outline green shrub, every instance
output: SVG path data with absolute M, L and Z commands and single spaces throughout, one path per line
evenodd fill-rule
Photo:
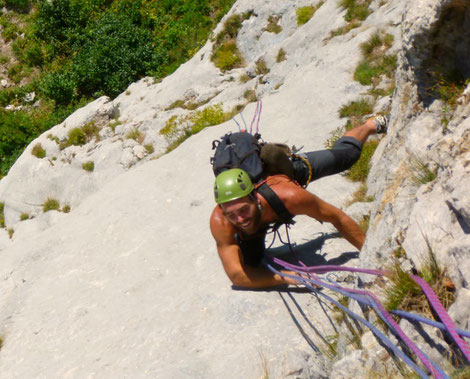
M 24 221 L 30 219 L 30 215 L 29 214 L 24 212 L 24 214 L 23 212 L 20 216 L 20 221 Z
M 240 53 L 236 44 L 236 39 L 238 32 L 242 25 L 242 21 L 251 17 L 252 12 L 248 12 L 243 15 L 235 14 L 229 17 L 224 23 L 223 30 L 217 34 L 211 58 L 212 62 L 222 71 L 226 71 L 243 65 L 243 58 Z
M 96 125 L 94 121 L 90 121 L 81 127 L 86 139 L 86 142 L 89 142 L 94 139 L 97 141 L 100 141 L 100 138 L 99 133 L 101 129 Z
M 60 205 L 58 201 L 56 199 L 52 198 L 48 198 L 43 204 L 43 213 L 53 210 L 59 211 L 60 209 Z
M 286 60 L 286 52 L 281 48 L 280 48 L 277 55 L 276 60 L 277 63 L 279 63 Z
M 393 44 L 394 39 L 393 35 L 389 34 L 382 33 L 378 31 L 370 37 L 368 41 L 362 43 L 360 46 L 362 54 L 365 58 L 372 59 L 376 57 L 381 57 L 384 51 L 388 50 Z
M 268 24 L 266 28 L 264 29 L 268 32 L 278 34 L 282 31 L 282 27 L 279 24 L 280 17 L 276 15 L 272 15 L 268 17 Z
M 360 158 L 348 171 L 346 175 L 349 180 L 356 181 L 364 182 L 367 178 L 370 168 L 370 161 L 378 145 L 378 141 L 371 140 L 366 142 L 363 146 L 362 152 Z
M 95 96 L 106 94 L 113 97 L 124 91 L 131 82 L 144 75 L 146 69 L 153 67 L 152 56 L 152 47 L 150 39 L 150 33 L 142 27 L 137 27 L 127 15 L 110 13 L 102 17 L 88 29 L 87 40 L 73 58 L 72 63 L 73 72 L 77 79 L 77 87 L 80 94 Z
M 43 95 L 50 99 L 54 100 L 56 104 L 63 105 L 72 102 L 76 96 L 75 91 L 76 85 L 76 81 L 70 68 L 63 68 L 59 71 L 53 71 L 44 76 L 40 81 L 39 88 Z
M 373 113 L 373 104 L 366 100 L 363 99 L 358 101 L 353 101 L 341 107 L 339 111 L 339 116 L 342 118 L 357 116 L 360 117 L 369 114 Z
M 313 16 L 315 12 L 315 8 L 312 6 L 307 6 L 296 9 L 297 21 L 297 25 L 302 25 L 308 22 Z
M 420 185 L 426 184 L 435 180 L 437 176 L 437 169 L 431 170 L 425 162 L 416 156 L 411 156 L 410 160 L 412 175 L 412 180 L 415 184 Z
M 85 144 L 86 142 L 86 136 L 83 130 L 82 129 L 77 127 L 70 130 L 67 134 L 68 137 L 67 140 L 66 146 L 70 146 L 74 145 L 77 146 L 81 146 Z
M 88 161 L 82 164 L 82 169 L 89 172 L 93 172 L 94 170 L 94 162 L 92 161 Z
M 30 1 L 28 0 L 4 0 L 5 5 L 9 8 L 11 8 L 17 11 L 24 12 L 25 12 L 29 9 L 30 5 Z
M 46 113 L 36 113 L 34 118 L 29 112 L 22 110 L 18 110 L 14 112 L 8 112 L 0 109 L 0 174 L 5 175 L 11 166 L 24 149 L 35 137 L 51 127 L 54 121 L 48 118 L 50 116 Z
M 9 67 L 7 71 L 8 75 L 12 81 L 16 83 L 17 84 L 26 76 L 32 71 L 29 67 L 25 66 L 21 63 L 17 63 Z
M 37 143 L 33 148 L 32 147 L 31 154 L 41 159 L 45 157 L 46 156 L 46 152 L 43 148 L 41 144 L 42 143 Z
M 3 54 L 1 54 L 0 57 L 0 64 L 4 64 L 9 63 L 10 59 L 7 55 Z
M 341 27 L 340 27 L 330 32 L 330 36 L 326 39 L 328 40 L 337 36 L 343 35 L 348 33 L 353 29 L 357 28 L 361 26 L 361 22 L 355 19 L 351 21 L 345 26 Z
M 221 104 L 215 104 L 217 105 L 210 106 L 202 110 L 197 112 L 189 118 L 193 124 L 192 129 L 192 133 L 195 134 L 207 127 L 220 124 L 228 120 L 229 119 L 228 115 L 224 113 Z
M 369 6 L 372 0 L 340 0 L 340 6 L 346 10 L 347 10 L 344 19 L 349 22 L 356 19 L 361 21 L 366 19 L 371 12 Z
M 11 41 L 17 38 L 20 31 L 17 25 L 14 24 L 6 20 L 1 22 L 1 26 L 2 24 L 2 29 L 1 33 L 4 40 L 7 42 Z
M 5 228 L 5 224 L 4 209 L 4 203 L 0 203 L 0 226 L 1 228 Z
M 68 213 L 72 210 L 71 209 L 70 205 L 67 204 L 63 206 L 61 210 L 64 213 Z
M 178 122 L 178 117 L 175 115 L 168 119 L 167 121 L 162 129 L 160 129 L 159 134 L 165 136 L 166 140 L 171 139 L 176 135 L 178 128 L 179 123 Z
M 243 95 L 245 99 L 249 102 L 255 102 L 259 99 L 257 99 L 256 91 L 254 90 L 246 90 Z
M 256 61 L 256 74 L 259 75 L 264 75 L 268 74 L 270 70 L 269 69 L 264 59 L 262 58 L 261 58 Z
M 242 67 L 242 59 L 235 40 L 228 40 L 230 41 L 225 41 L 217 47 L 212 56 L 211 59 L 216 66 L 223 71 L 226 71 L 238 67 Z
M 151 144 L 148 144 L 144 145 L 144 147 L 149 154 L 155 153 L 154 152 L 154 146 Z
M 241 76 L 240 74 L 239 81 L 241 83 L 245 83 L 251 80 L 251 77 L 250 76 L 246 74 L 242 74 Z
M 128 139 L 132 139 L 140 143 L 142 143 L 145 137 L 145 133 L 144 135 L 141 131 L 139 131 L 138 127 L 134 127 L 130 131 L 129 130 L 125 136 Z

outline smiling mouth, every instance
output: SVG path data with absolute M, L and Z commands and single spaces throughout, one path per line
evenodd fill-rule
M 250 220 L 242 224 L 240 224 L 240 227 L 245 228 L 251 225 L 252 221 L 253 220 Z

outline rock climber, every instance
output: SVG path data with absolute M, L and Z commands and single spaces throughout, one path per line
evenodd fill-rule
M 298 284 L 294 279 L 274 274 L 261 264 L 265 250 L 265 236 L 270 225 L 280 220 L 280 215 L 284 219 L 298 215 L 307 215 L 321 222 L 328 222 L 335 226 L 342 236 L 360 251 L 364 243 L 365 235 L 355 221 L 338 208 L 322 200 L 302 187 L 314 180 L 341 172 L 348 169 L 359 159 L 363 145 L 370 136 L 377 133 L 386 133 L 388 125 L 388 116 L 378 116 L 347 132 L 333 145 L 332 149 L 305 153 L 302 158 L 293 162 L 295 180 L 285 175 L 272 175 L 267 177 L 265 182 L 271 194 L 280 201 L 274 203 L 268 199 L 266 194 L 261 195 L 259 190 L 255 188 L 248 174 L 243 170 L 236 168 L 224 171 L 216 177 L 214 189 L 217 206 L 213 210 L 210 220 L 210 226 L 224 270 L 234 286 L 250 288 L 262 288 L 285 284 Z

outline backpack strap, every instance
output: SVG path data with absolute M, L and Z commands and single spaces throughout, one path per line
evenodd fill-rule
M 281 224 L 294 224 L 295 222 L 293 219 L 294 217 L 287 209 L 283 203 L 277 195 L 269 186 L 266 182 L 262 182 L 255 190 L 262 195 L 280 218 L 281 220 Z

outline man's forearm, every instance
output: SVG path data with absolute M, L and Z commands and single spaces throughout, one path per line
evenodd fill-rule
M 285 277 L 275 274 L 264 268 L 258 268 L 246 266 L 243 271 L 241 271 L 234 275 L 230 276 L 232 283 L 237 286 L 249 288 L 264 288 L 271 287 L 284 284 L 298 284 L 294 279 Z M 287 273 L 293 274 L 295 273 L 284 271 Z
M 360 229 L 359 225 L 350 217 L 343 213 L 333 224 L 345 239 L 347 240 L 354 246 L 359 250 L 361 250 L 365 240 L 365 236 L 364 232 Z

